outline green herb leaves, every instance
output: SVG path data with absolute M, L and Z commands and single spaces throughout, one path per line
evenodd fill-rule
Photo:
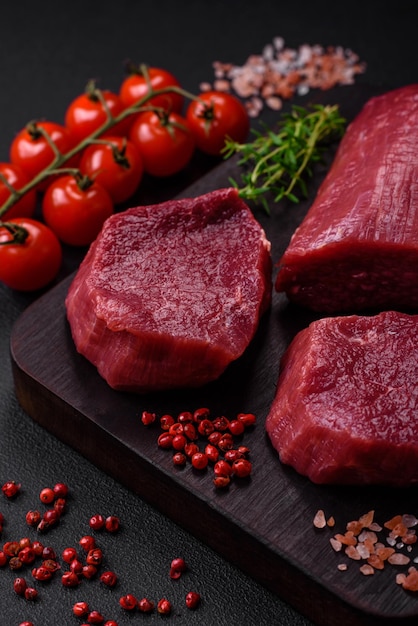
M 252 129 L 255 139 L 242 145 L 227 138 L 223 152 L 224 157 L 228 158 L 235 154 L 240 154 L 238 164 L 244 168 L 241 175 L 242 187 L 232 178 L 230 183 L 238 189 L 240 196 L 244 199 L 261 203 L 268 214 L 270 212 L 266 197 L 266 193 L 271 193 L 276 203 L 285 197 L 293 202 L 299 202 L 298 191 L 305 197 L 307 196 L 306 178 L 312 176 L 312 165 L 321 160 L 327 141 L 339 138 L 344 134 L 346 120 L 340 115 L 338 106 L 313 105 L 309 109 L 294 105 L 290 113 L 284 113 L 275 131 L 264 127 L 264 133 Z

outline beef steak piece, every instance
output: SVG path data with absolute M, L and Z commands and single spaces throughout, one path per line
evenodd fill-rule
M 418 306 L 418 84 L 414 84 L 371 98 L 349 126 L 341 142 L 330 170 L 304 220 L 294 234 L 287 249 L 279 262 L 280 269 L 275 284 L 277 291 L 285 292 L 290 300 L 313 310 L 330 313 L 364 311 L 368 309 L 408 309 Z
M 283 356 L 276 395 L 266 421 L 266 429 L 281 461 L 317 483 L 350 484 L 378 484 L 405 486 L 418 482 L 418 316 L 389 311 L 371 317 L 354 315 L 324 318 L 311 324 L 297 335 Z
M 70 287 L 66 300 L 67 315 L 76 349 L 97 367 L 100 374 L 112 388 L 140 393 L 184 387 L 198 387 L 218 378 L 229 364 L 243 354 L 255 334 L 261 316 L 270 305 L 272 288 L 270 243 L 248 207 L 233 188 L 214 191 L 200 197 L 169 201 L 156 205 L 135 207 L 109 217 L 96 241 L 91 246 Z

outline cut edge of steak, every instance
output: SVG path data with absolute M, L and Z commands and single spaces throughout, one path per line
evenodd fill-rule
M 418 482 L 418 316 L 389 311 L 370 317 L 357 315 L 323 318 L 314 322 L 298 333 L 281 359 L 279 379 L 275 397 L 266 420 L 266 430 L 281 462 L 318 484 L 381 484 L 395 486 L 408 486 Z
M 67 315 L 76 349 L 97 367 L 98 371 L 113 389 L 142 393 L 186 387 L 199 387 L 218 378 L 230 363 L 241 356 L 254 336 L 261 316 L 270 307 L 272 287 L 272 264 L 269 243 L 262 228 L 233 188 L 218 190 L 198 197 L 169 201 L 156 205 L 135 207 L 108 219 L 96 241 L 92 244 L 71 285 L 66 300 Z
M 333 162 L 307 214 L 293 235 L 280 261 L 275 285 L 276 291 L 285 292 L 291 301 L 315 311 L 326 313 L 338 313 L 383 309 L 411 310 L 418 307 L 418 144 L 418 84 L 412 84 L 370 99 L 349 126 L 339 146 Z

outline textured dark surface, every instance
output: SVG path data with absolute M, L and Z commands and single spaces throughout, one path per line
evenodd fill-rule
M 418 12 L 415 2 L 398 2 L 383 8 L 375 4 L 323 2 L 278 3 L 272 0 L 216 2 L 161 0 L 155 3 L 127 2 L 81 2 L 77 0 L 66 6 L 44 1 L 37 6 L 30 2 L 9 3 L 3 7 L 0 23 L 0 160 L 6 161 L 11 137 L 29 120 L 38 117 L 62 119 L 64 109 L 91 77 L 99 77 L 101 86 L 117 89 L 121 79 L 123 61 L 128 58 L 170 68 L 187 88 L 196 91 L 201 80 L 213 80 L 211 62 L 216 59 L 243 63 L 250 53 L 257 53 L 278 34 L 292 47 L 307 42 L 351 47 L 369 67 L 357 82 L 379 86 L 399 86 L 417 80 L 416 27 Z M 141 616 L 122 615 L 116 599 L 127 591 L 157 599 L 164 594 L 172 599 L 176 609 L 170 621 L 179 624 L 308 626 L 309 621 L 147 504 L 34 423 L 20 408 L 15 398 L 9 358 L 9 338 L 13 323 L 35 296 L 17 294 L 0 287 L 0 337 L 2 356 L 0 363 L 0 481 L 14 479 L 22 483 L 22 493 L 15 502 L 2 501 L 0 509 L 7 517 L 2 536 L 4 541 L 29 534 L 23 519 L 26 511 L 37 506 L 37 494 L 42 487 L 60 481 L 68 482 L 72 494 L 67 515 L 60 526 L 42 539 L 58 548 L 74 543 L 87 532 L 89 515 L 99 512 L 120 514 L 124 526 L 118 536 L 100 535 L 109 567 L 119 571 L 120 586 L 111 592 L 95 582 L 73 590 L 62 590 L 58 579 L 40 589 L 39 602 L 31 605 L 15 595 L 11 586 L 15 573 L 0 570 L 2 605 L 1 625 L 13 626 L 28 618 L 37 626 L 78 623 L 69 610 L 75 600 L 84 599 L 121 625 L 141 622 Z M 169 560 L 181 554 L 190 564 L 190 573 L 175 584 L 167 578 Z M 188 612 L 183 606 L 183 594 L 191 588 L 201 591 L 204 601 L 198 612 Z M 75 267 L 78 257 L 68 250 L 62 275 Z M 161 618 L 155 614 L 146 623 L 160 623 Z

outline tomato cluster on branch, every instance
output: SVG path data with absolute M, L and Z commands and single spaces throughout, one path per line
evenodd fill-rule
M 15 136 L 9 150 L 10 163 L 0 163 L 0 281 L 15 290 L 34 291 L 46 286 L 57 276 L 62 260 L 62 243 L 74 246 L 88 246 L 97 237 L 105 221 L 114 211 L 116 206 L 128 200 L 138 189 L 145 173 L 158 178 L 175 175 L 189 164 L 196 150 L 212 155 L 220 155 L 227 137 L 236 141 L 244 141 L 249 133 L 249 117 L 243 104 L 231 94 L 218 92 L 202 93 L 196 96 L 184 90 L 172 73 L 159 68 L 135 67 L 130 65 L 128 75 L 122 82 L 118 93 L 99 89 L 94 82 L 89 82 L 85 90 L 68 105 L 64 115 L 64 124 L 48 121 L 32 121 Z M 33 219 L 39 195 L 41 199 L 42 221 Z

